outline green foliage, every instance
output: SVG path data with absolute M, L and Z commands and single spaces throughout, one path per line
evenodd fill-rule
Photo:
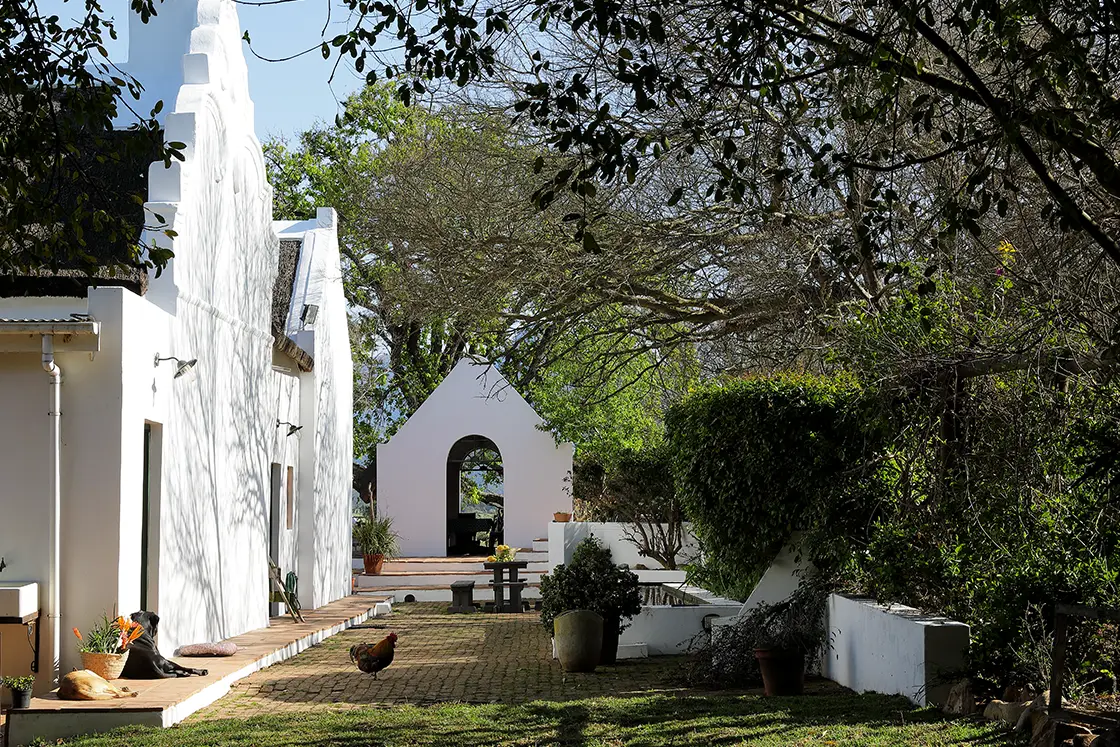
M 133 624 L 119 617 L 111 618 L 103 613 L 100 620 L 88 629 L 85 634 L 80 634 L 75 627 L 74 632 L 78 639 L 80 652 L 105 654 L 122 653 L 126 647 L 121 644 L 125 640 L 126 632 L 122 628 L 131 629 Z
M 35 675 L 26 675 L 22 676 L 9 676 L 0 678 L 0 684 L 14 692 L 19 691 L 24 692 L 32 690 L 35 680 Z
M 555 617 L 566 611 L 580 609 L 595 611 L 601 615 L 606 623 L 616 619 L 620 621 L 620 631 L 627 627 L 625 621 L 642 611 L 637 576 L 624 567 L 614 564 L 610 550 L 593 536 L 582 541 L 575 549 L 571 563 L 558 565 L 552 572 L 542 577 L 541 586 L 542 609 L 541 622 L 551 633 Z
M 383 555 L 387 558 L 395 557 L 399 553 L 398 542 L 398 536 L 393 530 L 393 521 L 391 517 L 386 516 L 358 520 L 355 524 L 353 530 L 354 539 L 363 555 Z
M 804 533 L 801 548 L 821 570 L 837 569 L 846 559 L 852 541 L 862 536 L 883 491 L 876 471 L 886 432 L 873 400 L 847 376 L 828 379 L 806 375 L 786 374 L 767 378 L 749 378 L 701 389 L 670 411 L 667 426 L 673 453 L 677 493 L 707 553 L 706 561 L 713 578 L 751 578 L 765 569 L 796 532 Z M 729 590 L 743 595 L 743 588 Z
M 80 270 L 91 275 L 111 275 L 119 271 L 153 267 L 162 269 L 171 257 L 169 250 L 140 242 L 146 217 L 140 206 L 146 198 L 140 175 L 155 161 L 182 160 L 182 143 L 165 142 L 156 116 L 164 105 L 159 101 L 151 112 L 137 112 L 132 108 L 141 97 L 142 85 L 108 60 L 104 45 L 117 36 L 114 20 L 91 0 L 66 20 L 29 2 L 0 3 L 0 100 L 3 112 L 0 122 L 0 237 L 0 275 Z M 160 4 L 151 0 L 130 0 L 125 6 L 146 23 Z M 149 228 L 170 232 L 158 217 Z M 113 122 L 131 122 L 119 130 Z
M 693 656 L 685 668 L 686 679 L 692 683 L 723 687 L 749 687 L 761 684 L 761 673 L 754 652 L 756 648 L 776 650 L 801 654 L 808 663 L 819 656 L 827 640 L 827 592 L 811 581 L 797 589 L 790 597 L 774 604 L 761 604 L 722 628 L 709 639 L 701 640 L 693 650 Z
M 945 401 L 917 399 L 897 403 L 898 419 L 908 425 L 897 433 L 885 470 L 890 482 L 889 497 L 877 516 L 866 552 L 856 555 L 849 577 L 854 587 L 885 600 L 897 601 L 958 619 L 972 625 L 971 666 L 977 675 L 994 686 L 1039 679 L 1037 668 L 1023 670 L 1024 655 L 1045 635 L 1029 626 L 1030 610 L 1038 606 L 1047 627 L 1056 602 L 1120 606 L 1120 525 L 1105 518 L 1120 510 L 1109 473 L 1086 473 L 1085 466 L 1108 454 L 1118 416 L 1116 385 L 1070 385 L 1065 392 L 1023 372 L 964 381 L 948 408 Z M 1075 626 L 1070 642 L 1070 661 L 1092 667 L 1102 662 L 1102 642 L 1083 626 Z

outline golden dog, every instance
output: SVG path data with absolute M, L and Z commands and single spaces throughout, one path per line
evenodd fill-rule
M 116 687 L 100 676 L 89 670 L 75 670 L 63 676 L 60 682 L 58 697 L 63 700 L 103 700 L 136 697 L 137 693 Z

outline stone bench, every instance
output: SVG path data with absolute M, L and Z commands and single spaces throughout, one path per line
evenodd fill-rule
M 448 609 L 448 613 L 472 613 L 476 612 L 473 600 L 473 592 L 475 584 L 474 580 L 462 580 L 451 583 L 452 599 L 452 604 Z

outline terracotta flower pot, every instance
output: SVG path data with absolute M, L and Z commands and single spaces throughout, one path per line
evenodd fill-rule
M 598 664 L 602 653 L 603 618 L 595 612 L 587 610 L 571 610 L 558 615 L 554 620 L 554 635 L 558 658 L 564 672 L 593 672 Z
M 766 696 L 785 696 L 802 694 L 804 687 L 805 663 L 803 656 L 800 652 L 769 649 L 755 649 L 755 656 L 759 663 Z
M 123 670 L 128 657 L 128 651 L 118 654 L 108 654 L 81 652 L 82 665 L 84 669 L 91 671 L 107 680 L 118 679 Z
M 571 514 L 564 512 L 554 512 L 554 521 L 560 523 L 564 523 L 568 522 L 571 518 Z
M 384 564 L 384 554 L 375 554 L 373 555 L 363 555 L 364 570 L 366 575 L 380 575 Z
M 32 690 L 12 690 L 12 709 L 25 709 L 30 707 L 30 702 L 32 694 Z

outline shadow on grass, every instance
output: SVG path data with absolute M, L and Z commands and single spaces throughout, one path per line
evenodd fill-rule
M 497 745 L 559 745 L 565 747 L 659 747 L 663 745 L 963 745 L 1010 745 L 1008 738 L 977 721 L 950 721 L 931 709 L 917 710 L 903 698 L 849 693 L 769 699 L 753 695 L 694 694 L 675 696 L 656 695 L 640 698 L 600 698 L 567 702 L 536 702 L 520 705 L 476 705 L 454 704 L 426 707 L 369 708 L 211 721 L 165 730 L 131 729 L 73 741 L 82 747 L 105 747 L 126 744 L 136 747 L 199 747 L 206 745 L 273 747 L 410 747 L 444 745 L 456 747 L 493 747 Z

